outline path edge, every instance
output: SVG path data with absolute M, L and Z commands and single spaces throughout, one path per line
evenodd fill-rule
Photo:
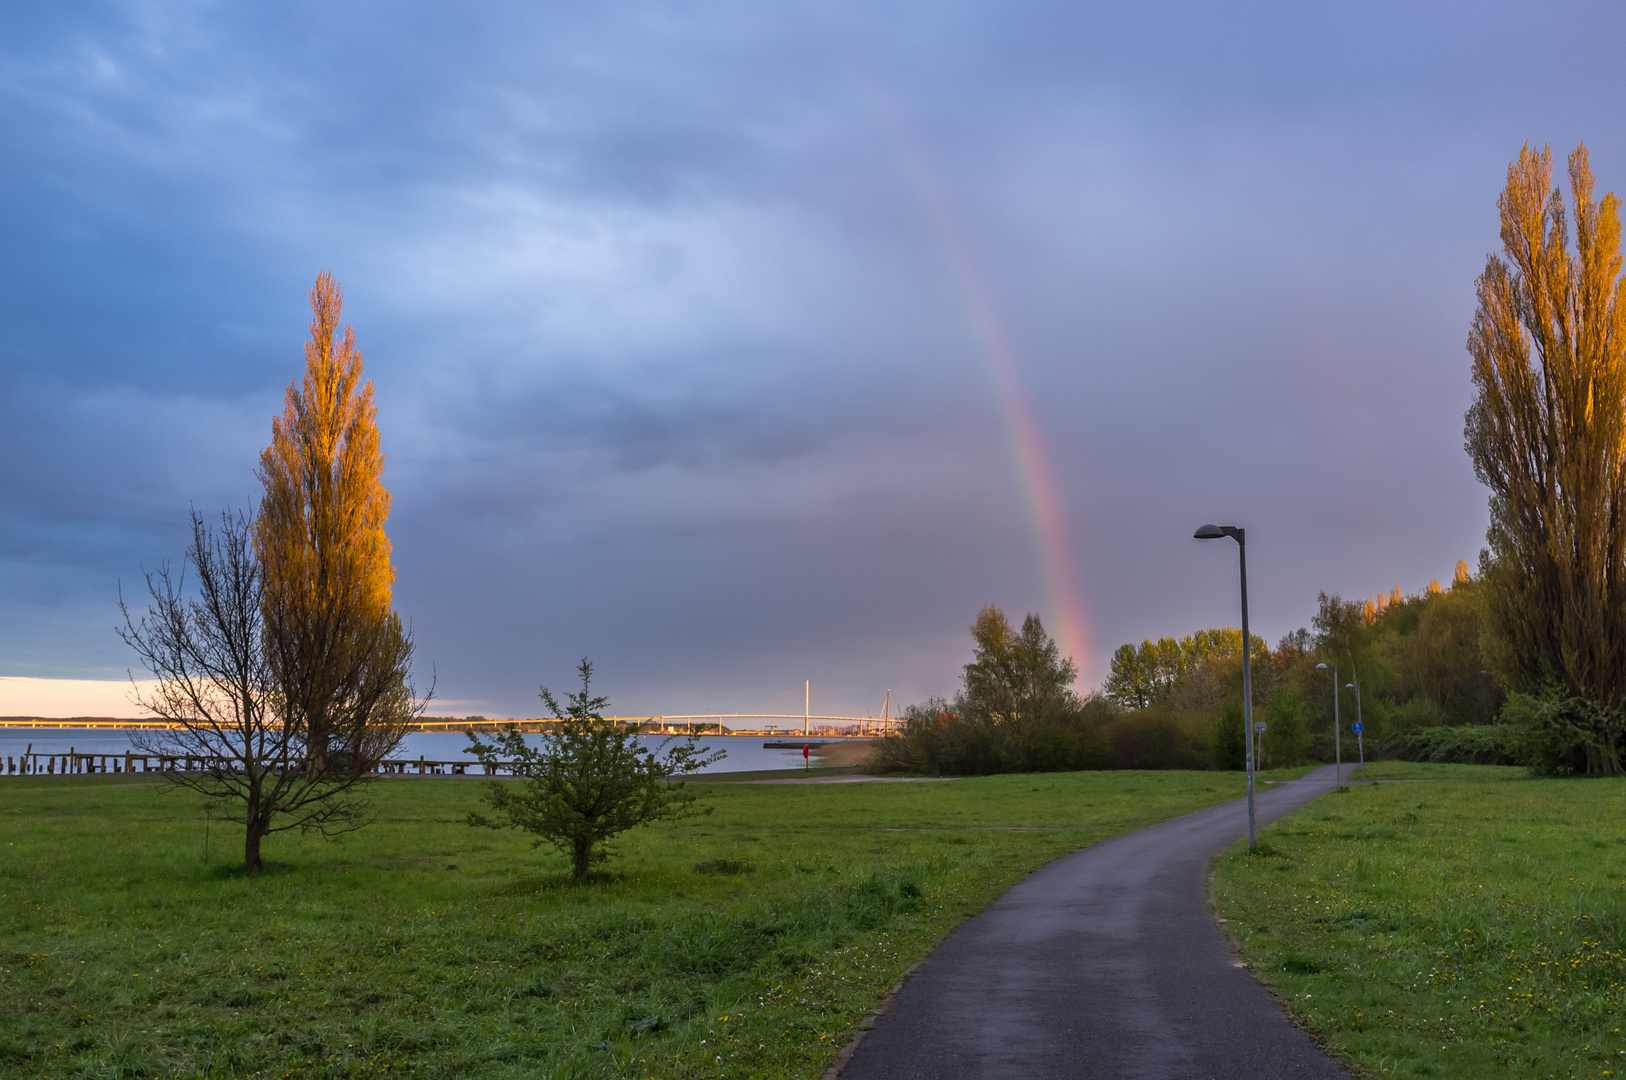
M 1245 953 L 1239 939 L 1230 928 L 1228 920 L 1219 914 L 1216 891 L 1216 863 L 1226 852 L 1222 850 L 1210 859 L 1206 881 L 1207 907 L 1216 927 L 1224 936 L 1238 966 L 1246 969 L 1256 982 L 1279 1007 L 1292 1025 L 1305 1033 L 1326 1056 L 1337 1062 L 1352 1075 L 1363 1080 L 1379 1080 L 1376 1076 L 1342 1050 L 1323 1032 L 1272 982 L 1262 975 Z
M 876 1005 L 874 1009 L 865 1015 L 856 1026 L 852 1035 L 822 1075 L 820 1080 L 836 1080 L 849 1062 L 861 1042 L 906 983 L 947 938 L 947 934 L 932 944 L 929 950 L 906 969 L 897 982 Z
M 863 1040 L 903 987 L 951 936 L 964 927 L 966 923 L 979 916 L 1011 890 L 1007 889 L 994 898 L 986 907 L 963 918 L 934 942 L 903 972 L 896 983 L 856 1025 L 851 1036 L 821 1076 L 820 1080 L 837 1080 Z M 1071 850 L 1030 871 L 1010 887 L 1012 889 L 1051 863 L 1116 837 L 1106 837 Z
M 939 938 L 904 971 L 897 982 L 874 1007 L 857 1024 L 851 1036 L 831 1063 L 821 1075 L 820 1080 L 837 1080 L 863 1040 L 909 979 L 928 961 L 938 948 L 969 921 L 985 912 L 986 908 L 968 915 Z M 1305 1031 L 1315 1044 L 1354 1075 L 1366 1080 L 1378 1080 L 1362 1067 L 1324 1045 L 1325 1037 L 1313 1028 L 1306 1025 L 1276 988 L 1255 976 L 1256 980 L 1283 1009 L 1291 1023 Z M 1214 896 L 1214 862 L 1223 854 L 1223 850 L 1211 858 L 1207 879 L 1208 907 L 1217 927 L 1224 933 L 1234 955 L 1251 971 L 1237 941 L 1218 916 Z M 1128 834 L 1122 833 L 1099 839 L 1062 854 L 1024 875 L 1023 881 L 1052 863 L 1093 846 Z M 989 908 L 1011 890 L 1007 889 L 989 903 Z M 1215 807 L 1208 807 L 1192 813 L 1200 813 Z M 1020 881 L 1010 887 L 1015 888 Z

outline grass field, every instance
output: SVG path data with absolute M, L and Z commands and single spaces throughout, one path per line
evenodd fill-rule
M 1484 782 L 1500 780 L 1520 780 L 1529 778 L 1525 768 L 1493 765 L 1467 765 L 1396 761 L 1383 761 L 1367 764 L 1364 769 L 1345 763 L 1345 781 L 1439 780 L 1455 782 Z
M 1280 989 L 1294 1011 L 1336 1048 L 1376 1075 L 1448 1077 L 1626 1077 L 1626 779 L 1536 780 L 1512 768 L 1387 763 L 1373 767 L 1371 776 L 1425 781 L 1350 787 L 1344 794 L 1328 795 L 1262 833 L 1262 857 L 1234 848 L 1215 864 L 1218 905 L 1259 974 Z
M 0 794 L 0 1076 L 99 1076 L 817 1077 L 860 1019 L 932 943 L 1035 867 L 1079 845 L 1240 795 L 1240 775 L 1220 773 L 1078 773 L 919 783 L 787 785 L 710 784 L 713 815 L 629 833 L 608 872 L 583 885 L 568 880 L 564 859 L 514 833 L 469 829 L 461 820 L 477 803 L 483 784 L 463 779 L 398 780 L 377 784 L 377 823 L 339 844 L 291 834 L 267 842 L 268 871 L 255 879 L 239 873 L 241 830 L 208 821 L 196 797 L 111 777 L 5 779 Z

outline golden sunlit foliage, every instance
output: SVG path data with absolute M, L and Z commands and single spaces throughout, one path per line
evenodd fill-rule
M 1217 662 L 1240 657 L 1242 645 L 1241 630 L 1234 628 L 1209 628 L 1179 639 L 1164 637 L 1155 641 L 1145 640 L 1138 646 L 1126 643 L 1114 652 L 1104 690 L 1108 697 L 1126 708 L 1144 708 L 1156 703 L 1170 704 L 1170 697 L 1202 669 Z M 1268 647 L 1263 639 L 1253 634 L 1252 651 L 1255 663 L 1268 659 Z
M 1561 192 L 1551 185 L 1551 151 L 1522 149 L 1499 200 L 1504 257 L 1491 255 L 1477 285 L 1478 306 L 1468 341 L 1477 396 L 1466 417 L 1466 444 L 1479 479 L 1490 488 L 1489 558 L 1485 574 L 1486 657 L 1511 691 L 1569 694 L 1586 704 L 1590 732 L 1585 750 L 1587 772 L 1618 772 L 1623 694 L 1626 690 L 1626 353 L 1626 308 L 1622 301 L 1619 201 L 1612 193 L 1595 202 L 1587 152 L 1582 145 L 1568 159 L 1575 239 Z
M 306 729 L 313 771 L 327 770 L 331 753 L 342 754 L 352 770 L 378 758 L 397 742 L 412 704 L 405 680 L 411 645 L 390 605 L 394 573 L 385 526 L 390 507 L 371 384 L 362 382 L 362 357 L 350 326 L 335 344 L 343 297 L 331 274 L 322 273 L 311 293 L 312 316 L 303 380 L 288 387 L 283 413 L 273 421 L 272 443 L 263 451 L 258 475 L 265 487 L 255 533 L 255 549 L 264 574 L 266 639 L 289 719 Z
M 262 453 L 259 475 L 265 489 L 257 528 L 256 549 L 271 588 L 310 606 L 339 603 L 380 618 L 389 612 L 394 574 L 385 527 L 391 499 L 382 482 L 383 465 L 371 382 L 362 383 L 362 353 L 356 348 L 353 328 L 346 325 L 342 341 L 335 346 L 334 339 L 342 308 L 342 293 L 330 274 L 322 273 L 311 293 L 311 339 L 305 346 L 306 368 L 302 384 L 289 384 L 282 415 L 273 420 L 272 442 Z
M 1502 705 L 1503 695 L 1484 669 L 1480 643 L 1482 627 L 1480 586 L 1460 560 L 1450 589 L 1441 589 L 1436 581 L 1417 593 L 1405 594 L 1397 586 L 1386 595 L 1364 601 L 1348 601 L 1321 593 L 1315 618 L 1317 656 L 1341 665 L 1343 679 L 1361 685 L 1363 714 L 1369 734 L 1375 738 L 1420 727 L 1492 723 Z M 1318 698 L 1330 692 L 1326 673 L 1307 675 Z

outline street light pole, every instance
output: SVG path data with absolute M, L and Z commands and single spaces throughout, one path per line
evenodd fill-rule
M 1247 781 L 1248 823 L 1249 851 L 1257 850 L 1257 840 L 1255 801 L 1255 767 L 1253 747 L 1254 734 L 1251 707 L 1251 675 L 1246 576 L 1245 541 L 1245 528 L 1207 524 L 1199 528 L 1193 535 L 1198 539 L 1215 539 L 1230 535 L 1239 545 L 1243 666 L 1244 727 Z
M 1334 706 L 1335 760 L 1335 790 L 1342 791 L 1340 738 L 1341 728 L 1339 716 L 1339 685 L 1336 664 L 1318 663 L 1315 668 L 1319 670 L 1331 669 L 1333 676 Z

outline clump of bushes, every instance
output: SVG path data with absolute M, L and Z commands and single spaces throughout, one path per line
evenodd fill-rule
M 1511 758 L 1537 775 L 1550 776 L 1620 772 L 1618 745 L 1626 719 L 1620 707 L 1588 700 L 1551 684 L 1534 693 L 1513 694 L 1504 707 L 1500 717 L 1508 729 Z
M 1045 771 L 1079 768 L 1098 740 L 1095 719 L 1103 705 L 1095 699 L 1082 699 L 1071 689 L 1077 670 L 1071 659 L 1063 658 L 1036 615 L 1028 615 L 1018 632 L 996 606 L 983 608 L 971 628 L 975 646 L 974 659 L 965 666 L 961 691 L 952 702 L 937 697 L 903 711 L 901 733 L 881 741 L 869 760 L 875 770 L 955 774 Z
M 1212 765 L 1211 717 L 1178 714 L 1156 707 L 1127 712 L 1101 695 L 1080 696 L 1071 689 L 1076 670 L 1071 660 L 1062 658 L 1036 615 L 1029 615 L 1018 632 L 995 606 L 983 609 L 972 629 L 976 655 L 966 667 L 961 692 L 952 700 L 937 698 L 907 708 L 901 716 L 902 732 L 879 741 L 867 764 L 874 771 L 964 775 L 1090 769 L 1201 769 Z
M 1588 756 L 1599 754 L 1599 732 L 1607 733 L 1620 722 L 1615 712 L 1550 686 L 1535 693 L 1512 694 L 1494 724 L 1419 727 L 1391 734 L 1382 744 L 1382 755 L 1403 760 L 1468 764 L 1523 765 L 1537 776 L 1564 776 L 1593 772 Z
M 1429 726 L 1394 732 L 1383 741 L 1380 750 L 1381 756 L 1409 761 L 1444 763 L 1506 765 L 1517 763 L 1514 748 L 1514 728 L 1508 724 L 1482 725 Z
M 971 628 L 975 646 L 973 661 L 965 666 L 961 691 L 952 702 L 937 697 L 903 711 L 901 733 L 880 742 L 869 761 L 877 770 L 950 774 L 1046 771 L 1075 768 L 1092 740 L 1094 715 L 1103 706 L 1094 699 L 1082 699 L 1071 689 L 1077 670 L 1071 659 L 1063 658 L 1036 615 L 1028 615 L 1018 632 L 996 606 L 983 608 Z
M 964 702 L 936 699 L 904 710 L 902 732 L 879 741 L 867 764 L 872 771 L 957 775 L 1078 770 L 1243 769 L 1241 706 L 1235 705 L 1234 739 L 1227 740 L 1224 715 L 1217 723 L 1211 714 L 1179 713 L 1157 706 L 1126 712 L 1103 698 L 1092 696 L 1079 700 L 1074 708 L 1028 718 L 1018 717 L 995 721 L 958 711 Z M 1266 750 L 1265 761 L 1281 761 Z
M 991 718 L 964 710 L 964 702 L 938 699 L 908 708 L 902 716 L 903 731 L 878 742 L 867 764 L 874 771 L 961 775 L 1124 768 L 1147 769 L 1209 767 L 1210 749 L 1206 725 L 1158 709 L 1128 715 L 1101 698 L 1092 697 L 1033 716 Z

